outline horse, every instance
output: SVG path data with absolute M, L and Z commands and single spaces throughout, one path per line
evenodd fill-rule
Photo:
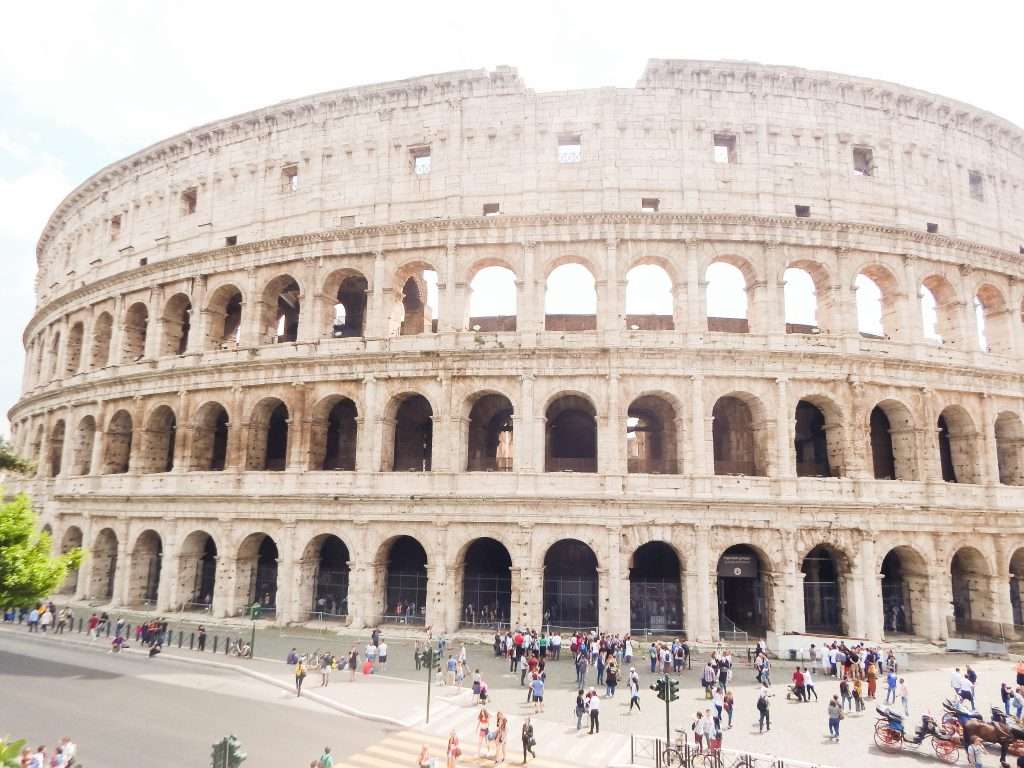
M 978 737 L 984 742 L 1000 745 L 1000 765 L 1004 768 L 1010 768 L 1006 758 L 1010 745 L 1017 739 L 1006 725 L 989 723 L 980 720 L 972 719 L 967 721 L 963 728 L 962 743 L 965 747 L 972 743 L 974 738 Z

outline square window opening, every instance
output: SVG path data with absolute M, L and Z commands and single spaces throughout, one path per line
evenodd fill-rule
M 500 203 L 487 203 L 483 205 L 483 216 L 494 216 L 500 213 Z
M 182 206 L 182 215 L 190 215 L 195 213 L 197 209 L 198 195 L 198 189 L 194 186 L 183 191 L 181 196 Z
M 148 263 L 148 257 L 141 257 L 139 260 L 139 266 L 146 266 Z
M 431 152 L 428 146 L 410 148 L 410 153 L 412 168 L 415 175 L 424 175 L 429 174 L 431 167 Z
M 558 137 L 558 159 L 559 163 L 581 163 L 582 155 L 581 135 L 577 134 L 565 134 Z
M 735 134 L 723 133 L 716 133 L 713 137 L 713 142 L 714 162 L 721 164 L 731 164 L 736 162 L 736 150 L 737 140 Z
M 873 176 L 874 167 L 873 154 L 873 150 L 868 147 L 853 147 L 853 166 L 854 174 L 860 176 Z
M 925 224 L 927 233 L 932 234 L 937 234 L 939 231 L 939 225 L 936 223 L 929 222 Z
M 299 189 L 300 181 L 299 169 L 297 164 L 292 164 L 282 168 L 282 189 L 286 192 L 294 192 Z
M 795 205 L 795 213 L 796 217 L 805 218 L 809 218 L 811 215 L 811 206 L 807 205 Z
M 232 246 L 237 245 L 237 235 L 233 235 L 225 237 L 225 246 Z
M 642 198 L 641 203 L 641 211 L 647 213 L 653 213 L 659 211 L 660 202 L 660 198 Z
M 969 171 L 969 185 L 971 198 L 978 201 L 984 201 L 984 181 L 983 174 L 978 171 Z
M 110 224 L 110 234 L 111 240 L 117 240 L 121 233 L 122 221 L 122 216 L 119 214 L 111 217 Z

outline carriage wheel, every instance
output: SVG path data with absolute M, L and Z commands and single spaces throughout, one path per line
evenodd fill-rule
M 959 756 L 959 748 L 953 741 L 940 739 L 932 737 L 932 745 L 937 757 L 941 760 L 948 763 L 957 763 Z
M 874 739 L 877 746 L 882 750 L 894 752 L 902 750 L 902 741 L 901 734 L 897 731 L 889 727 L 887 723 L 881 722 L 876 726 L 874 734 Z

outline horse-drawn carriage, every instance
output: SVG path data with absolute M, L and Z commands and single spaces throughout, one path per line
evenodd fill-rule
M 939 725 L 931 715 L 923 715 L 921 723 L 912 737 L 907 734 L 904 724 L 904 717 L 887 707 L 879 706 L 875 711 L 880 715 L 875 724 L 874 738 L 876 745 L 884 751 L 897 752 L 907 748 L 917 750 L 922 744 L 929 743 L 938 758 L 948 763 L 956 763 L 959 757 L 960 738 L 953 730 Z
M 1000 747 L 1000 765 L 1007 765 L 1006 759 L 1007 755 L 1024 756 L 1024 727 L 1020 722 L 1010 719 L 999 707 L 991 707 L 992 722 L 986 722 L 981 714 L 976 712 L 965 713 L 961 708 L 961 703 L 945 699 L 943 706 L 942 728 L 954 733 L 959 744 L 968 745 L 977 736 L 985 743 Z M 973 760 L 968 752 L 968 762 L 973 766 Z

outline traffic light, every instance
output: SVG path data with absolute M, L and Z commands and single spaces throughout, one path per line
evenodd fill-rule
M 668 702 L 678 700 L 679 697 L 678 692 L 679 688 L 679 684 L 677 680 L 668 679 Z
M 658 699 L 665 700 L 665 679 L 658 677 L 654 684 L 650 685 L 650 689 L 656 691 Z
M 240 742 L 235 736 L 230 735 L 212 746 L 212 768 L 240 768 L 243 761 L 247 759 L 246 753 L 242 752 Z

